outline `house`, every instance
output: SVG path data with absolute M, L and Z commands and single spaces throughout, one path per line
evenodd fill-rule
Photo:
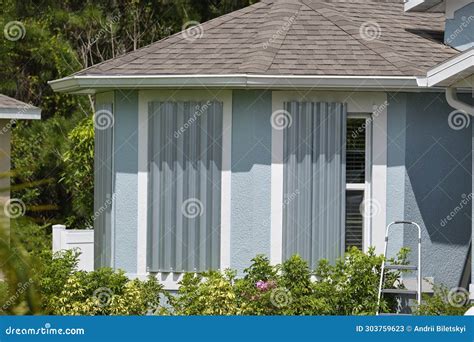
M 55 91 L 95 95 L 96 108 L 95 211 L 95 267 L 109 266 L 139 277 L 154 273 L 172 290 L 183 272 L 231 268 L 242 271 L 256 254 L 267 254 L 274 264 L 297 252 L 313 266 L 322 258 L 335 259 L 351 246 L 383 252 L 385 225 L 394 220 L 412 220 L 422 226 L 423 276 L 453 288 L 471 283 L 472 135 L 470 120 L 472 76 L 472 30 L 456 31 L 456 23 L 474 14 L 472 6 L 464 1 L 415 1 L 418 5 L 394 1 L 360 0 L 263 0 L 255 4 L 188 29 L 133 52 L 115 58 L 50 83 Z M 394 232 L 390 240 L 392 254 L 404 245 L 416 248 L 416 240 L 409 229 Z M 456 64 L 461 58 L 465 67 L 460 71 Z M 446 19 L 449 4 L 453 18 Z M 459 33 L 450 44 L 451 32 Z
M 3 210 L 0 213 L 1 220 L 3 226 L 9 226 L 9 222 L 10 218 L 15 218 L 25 213 L 26 208 L 24 203 L 19 199 L 10 199 L 10 166 L 11 136 L 11 130 L 15 125 L 18 120 L 39 120 L 41 117 L 41 110 L 36 107 L 7 96 L 0 93 L 0 202 Z

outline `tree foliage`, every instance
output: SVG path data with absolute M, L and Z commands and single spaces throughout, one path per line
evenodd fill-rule
M 86 216 L 92 215 L 91 196 L 82 192 L 91 191 L 90 182 L 92 178 L 92 159 L 81 152 L 69 141 L 82 135 L 77 130 L 70 135 L 71 130 L 77 126 L 87 131 L 83 134 L 92 140 L 88 143 L 83 143 L 80 147 L 91 147 L 93 137 L 87 134 L 91 128 L 84 125 L 85 118 L 90 118 L 93 112 L 93 97 L 54 93 L 47 82 L 69 75 L 81 69 L 137 49 L 181 30 L 184 24 L 190 21 L 202 22 L 256 2 L 256 0 L 109 0 L 102 1 L 82 0 L 29 0 L 15 1 L 7 0 L 2 6 L 0 21 L 3 29 L 11 22 L 19 22 L 24 29 L 21 39 L 10 40 L 3 37 L 0 46 L 0 93 L 13 97 L 42 109 L 42 122 L 31 121 L 18 123 L 13 130 L 12 157 L 12 168 L 16 171 L 13 184 L 33 184 L 33 187 L 14 190 L 12 196 L 23 200 L 29 207 L 48 204 L 56 205 L 58 209 L 32 213 L 40 222 L 67 222 L 81 227 Z M 77 159 L 89 162 L 88 166 L 82 165 L 75 174 L 77 178 L 74 182 L 66 176 L 78 165 Z M 78 183 L 88 184 L 78 191 Z M 36 186 L 40 180 L 46 184 Z

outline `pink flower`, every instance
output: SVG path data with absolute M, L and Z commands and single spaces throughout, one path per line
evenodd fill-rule
M 269 288 L 269 284 L 270 286 L 269 282 L 263 281 L 262 282 L 261 280 L 256 282 L 256 288 L 260 290 L 261 291 L 267 291 Z

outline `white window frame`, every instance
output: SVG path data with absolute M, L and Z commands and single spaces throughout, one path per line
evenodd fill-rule
M 366 186 L 369 200 L 377 204 L 380 209 L 364 223 L 364 250 L 367 250 L 370 246 L 374 246 L 377 253 L 383 253 L 384 235 L 386 220 L 387 158 L 387 94 L 382 92 L 332 91 L 304 91 L 295 90 L 291 91 L 272 91 L 272 112 L 284 110 L 284 103 L 291 101 L 338 102 L 346 103 L 348 113 L 370 113 L 372 122 L 371 141 L 367 144 L 370 148 L 371 156 L 370 181 Z M 271 177 L 271 240 L 270 259 L 273 264 L 282 263 L 283 247 L 283 178 L 284 174 L 283 155 L 284 151 L 283 140 L 283 130 L 272 127 L 272 154 Z
M 354 113 L 348 112 L 347 116 L 347 120 L 352 119 L 365 119 L 365 176 L 364 183 L 346 183 L 346 191 L 364 191 L 363 204 L 368 198 L 370 201 L 371 195 L 371 178 L 372 174 L 371 170 L 372 160 L 372 119 L 372 115 L 369 113 Z M 367 251 L 370 246 L 371 220 L 363 216 L 363 234 L 362 247 L 364 251 Z
M 138 130 L 138 218 L 137 241 L 137 274 L 130 276 L 145 279 L 149 273 L 147 269 L 147 246 L 148 224 L 148 200 L 149 190 L 148 151 L 149 103 L 155 101 L 204 101 L 213 100 L 223 102 L 223 121 L 222 154 L 221 193 L 221 220 L 220 243 L 220 269 L 230 268 L 230 240 L 231 218 L 231 163 L 232 121 L 232 90 L 139 90 Z M 160 272 L 154 273 L 167 290 L 176 290 L 179 282 L 182 278 L 182 273 L 176 273 Z

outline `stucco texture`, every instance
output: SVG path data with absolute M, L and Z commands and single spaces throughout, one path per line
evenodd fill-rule
M 456 127 L 449 115 L 455 110 L 447 104 L 443 93 L 400 93 L 390 94 L 388 138 L 387 220 L 402 219 L 418 222 L 422 228 L 422 265 L 423 277 L 433 277 L 435 283 L 442 283 L 450 287 L 458 286 L 466 264 L 471 238 L 471 201 L 470 197 L 472 180 L 471 171 L 471 127 Z M 407 246 L 416 252 L 416 236 L 413 231 L 406 230 L 403 243 L 394 239 L 397 246 Z
M 232 147 L 232 166 L 231 197 L 232 201 L 231 222 L 231 267 L 241 272 L 249 265 L 252 258 L 259 254 L 265 254 L 269 256 L 270 251 L 271 179 L 271 127 L 270 119 L 272 110 L 271 91 L 233 91 Z

